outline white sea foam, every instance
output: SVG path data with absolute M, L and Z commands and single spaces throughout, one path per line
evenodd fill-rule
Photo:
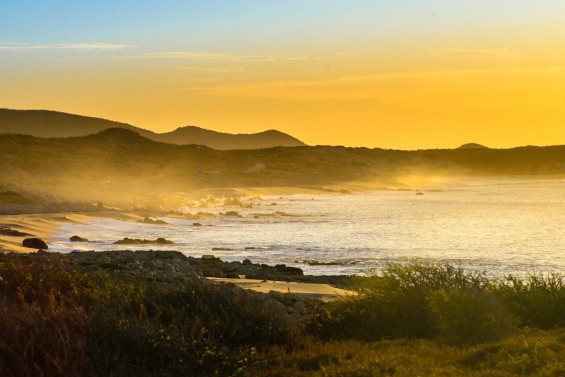
M 397 191 L 389 190 L 351 195 L 343 195 L 266 197 L 260 204 L 248 209 L 237 209 L 244 218 L 220 217 L 214 220 L 198 220 L 203 226 L 192 226 L 195 221 L 172 218 L 162 218 L 170 225 L 152 225 L 104 219 L 92 221 L 89 225 L 65 225 L 60 229 L 63 233 L 49 248 L 58 251 L 69 251 L 77 249 L 109 250 L 114 249 L 174 249 L 190 255 L 214 254 L 226 260 L 251 259 L 254 263 L 285 264 L 300 267 L 310 274 L 360 274 L 370 268 L 377 268 L 387 261 L 396 261 L 411 258 L 426 258 L 460 263 L 463 267 L 481 270 L 497 275 L 508 273 L 520 274 L 533 271 L 565 271 L 565 181 L 512 181 L 486 180 L 478 184 L 474 181 L 458 186 L 449 186 L 439 190 L 421 190 L 425 195 L 418 195 L 413 191 Z M 151 239 L 162 237 L 176 242 L 173 246 L 138 245 L 125 247 L 111 243 L 124 237 Z M 70 243 L 67 239 L 75 234 L 98 242 L 87 244 Z M 294 261 L 336 262 L 331 265 L 310 265 Z M 205 210 L 219 212 L 231 209 L 217 208 Z M 212 251 L 212 248 L 233 249 Z

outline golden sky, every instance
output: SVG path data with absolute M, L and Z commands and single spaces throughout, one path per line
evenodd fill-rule
M 191 124 L 223 132 L 248 133 L 278 128 L 310 144 L 321 144 L 406 149 L 455 147 L 470 141 L 493 147 L 565 144 L 565 1 L 488 0 L 462 1 L 417 1 L 395 2 L 353 0 L 265 1 L 242 0 L 205 2 L 189 1 L 122 1 L 119 6 L 105 0 L 87 5 L 69 1 L 53 3 L 43 0 L 32 3 L 9 1 L 0 5 L 0 107 L 26 109 L 49 109 L 112 119 L 160 132 Z

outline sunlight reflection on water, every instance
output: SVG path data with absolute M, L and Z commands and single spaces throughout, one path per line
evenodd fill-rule
M 68 224 L 61 228 L 63 233 L 50 248 L 56 251 L 69 251 L 82 248 L 100 250 L 125 249 L 111 243 L 124 237 L 152 239 L 163 237 L 177 243 L 172 247 L 143 246 L 127 247 L 135 249 L 174 249 L 189 255 L 213 254 L 227 260 L 251 259 L 254 263 L 285 264 L 300 267 L 310 274 L 359 274 L 370 268 L 377 268 L 387 261 L 396 261 L 411 258 L 428 258 L 459 263 L 466 268 L 484 270 L 491 274 L 522 273 L 537 270 L 565 271 L 565 233 L 562 229 L 565 218 L 565 181 L 496 181 L 492 180 L 458 186 L 447 186 L 440 190 L 422 189 L 423 195 L 415 195 L 415 191 L 397 191 L 389 190 L 351 195 L 343 195 L 266 197 L 251 209 L 235 209 L 245 217 L 241 218 L 222 217 L 214 220 L 198 220 L 203 226 L 193 227 L 194 221 L 175 218 L 162 218 L 171 224 L 158 226 L 104 219 L 92 221 L 89 226 Z M 79 244 L 68 242 L 68 238 L 75 234 L 99 242 L 92 244 Z M 312 260 L 338 263 L 335 265 L 311 265 L 295 262 L 300 260 Z M 219 212 L 233 209 L 217 208 L 205 210 Z M 228 251 L 212 251 L 212 248 L 233 249 Z

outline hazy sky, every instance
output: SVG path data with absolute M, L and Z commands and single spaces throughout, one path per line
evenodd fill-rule
M 0 0 L 0 107 L 27 109 L 49 109 L 113 119 L 160 132 L 191 124 L 223 132 L 248 133 L 275 128 L 294 135 L 307 143 L 408 149 L 436 147 L 454 147 L 470 141 L 494 147 L 565 144 L 565 0 L 437 0 L 433 1 L 327 0 L 222 0 L 191 1 L 99 0 Z

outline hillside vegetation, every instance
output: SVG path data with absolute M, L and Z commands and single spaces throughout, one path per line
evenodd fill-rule
M 511 276 L 501 279 L 490 279 L 479 273 L 470 273 L 448 264 L 415 263 L 386 265 L 382 272 L 359 280 L 356 294 L 334 303 L 304 302 L 298 316 L 290 316 L 283 308 L 297 300 L 291 294 L 263 295 L 189 276 L 185 280 L 158 278 L 148 264 L 139 268 L 135 279 L 128 279 L 119 265 L 104 262 L 105 256 L 101 252 L 98 263 L 75 262 L 72 255 L 39 253 L 0 256 L 0 376 L 360 376 L 561 376 L 565 374 L 565 334 L 564 329 L 565 288 L 563 275 L 532 275 L 522 280 Z M 173 253 L 155 252 L 154 258 L 164 262 L 172 260 Z M 135 263 L 135 256 L 126 256 L 127 263 Z
M 565 173 L 565 146 L 541 147 L 525 147 L 501 150 L 497 149 L 470 149 L 406 151 L 322 146 L 280 147 L 257 150 L 231 150 L 221 151 L 198 145 L 181 146 L 156 142 L 126 129 L 114 128 L 89 136 L 69 138 L 39 138 L 31 136 L 7 134 L 0 135 L 0 190 L 9 190 L 55 194 L 63 198 L 77 200 L 92 200 L 129 201 L 135 197 L 170 192 L 183 192 L 195 189 L 237 187 L 275 187 L 279 186 L 312 187 L 350 182 L 400 182 L 406 177 L 450 176 L 544 175 Z

